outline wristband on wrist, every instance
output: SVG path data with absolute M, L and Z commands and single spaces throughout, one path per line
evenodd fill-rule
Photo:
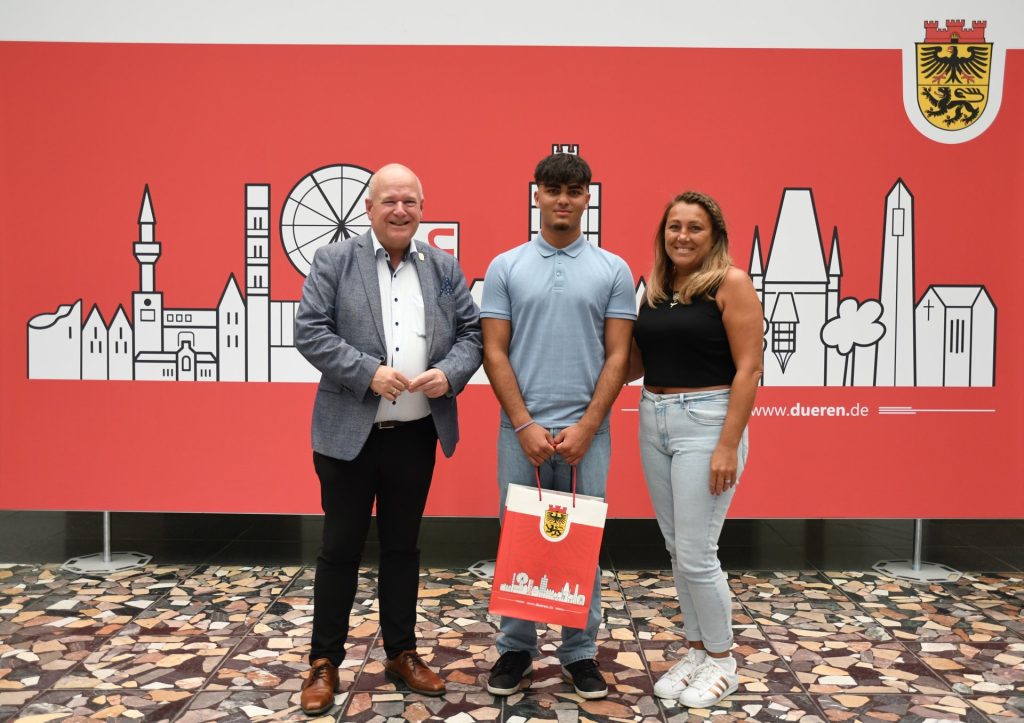
M 515 428 L 514 431 L 517 434 L 536 422 L 532 418 L 530 420 L 523 424 Z

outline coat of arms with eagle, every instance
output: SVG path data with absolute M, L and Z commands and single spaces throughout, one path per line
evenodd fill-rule
M 987 103 L 992 52 L 992 44 L 985 41 L 986 21 L 976 21 L 967 29 L 965 20 L 946 20 L 946 28 L 939 28 L 938 21 L 925 21 L 925 41 L 917 44 L 918 105 L 927 120 L 935 127 L 952 131 L 960 130 L 973 124 L 983 112 Z

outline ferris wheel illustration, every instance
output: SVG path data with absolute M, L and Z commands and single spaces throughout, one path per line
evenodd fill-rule
M 335 164 L 318 168 L 300 179 L 289 193 L 282 209 L 280 227 L 282 243 L 290 261 L 301 274 L 308 275 L 314 254 L 321 246 L 368 232 L 370 225 L 364 205 L 372 172 L 360 166 L 345 164 Z

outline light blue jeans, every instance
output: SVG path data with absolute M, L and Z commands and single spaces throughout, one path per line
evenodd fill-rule
M 499 496 L 499 515 L 503 517 L 508 486 L 512 484 L 537 485 L 537 469 L 533 466 L 523 452 L 513 428 L 503 422 L 499 429 L 497 457 Z M 593 659 L 597 652 L 596 638 L 601 622 L 601 570 L 599 564 L 596 571 L 586 629 L 563 627 L 561 644 L 556 655 L 563 666 L 580 660 Z M 576 477 L 576 493 L 602 498 L 605 496 L 611 449 L 609 426 L 606 422 L 594 436 L 589 449 L 577 466 Z M 536 622 L 502 615 L 497 646 L 500 655 L 510 651 L 527 651 L 534 657 L 539 657 Z M 539 468 L 541 486 L 545 489 L 571 492 L 571 467 L 556 453 Z M 549 429 L 552 436 L 558 435 L 561 429 Z
M 719 536 L 736 486 L 716 497 L 709 492 L 711 455 L 717 444 L 726 415 L 730 393 L 728 389 L 679 394 L 659 395 L 643 389 L 640 405 L 640 449 L 642 464 L 653 507 L 670 556 L 687 639 L 702 642 L 708 651 L 717 653 L 729 651 L 733 641 L 730 588 L 717 556 Z M 738 450 L 737 481 L 747 460 L 748 436 L 745 429 Z

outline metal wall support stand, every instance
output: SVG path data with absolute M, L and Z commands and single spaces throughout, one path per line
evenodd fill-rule
M 468 571 L 481 579 L 488 580 L 493 579 L 496 561 L 497 560 L 484 560 L 478 561 L 469 566 Z
M 103 511 L 103 551 L 70 559 L 63 564 L 61 569 L 82 574 L 119 572 L 144 566 L 150 562 L 152 556 L 137 552 L 111 552 L 110 511 Z
M 939 582 L 955 582 L 962 576 L 961 572 L 942 564 L 922 562 L 921 557 L 923 525 L 923 519 L 917 518 L 914 525 L 913 560 L 887 560 L 878 562 L 873 566 L 874 570 L 887 576 L 916 583 Z

